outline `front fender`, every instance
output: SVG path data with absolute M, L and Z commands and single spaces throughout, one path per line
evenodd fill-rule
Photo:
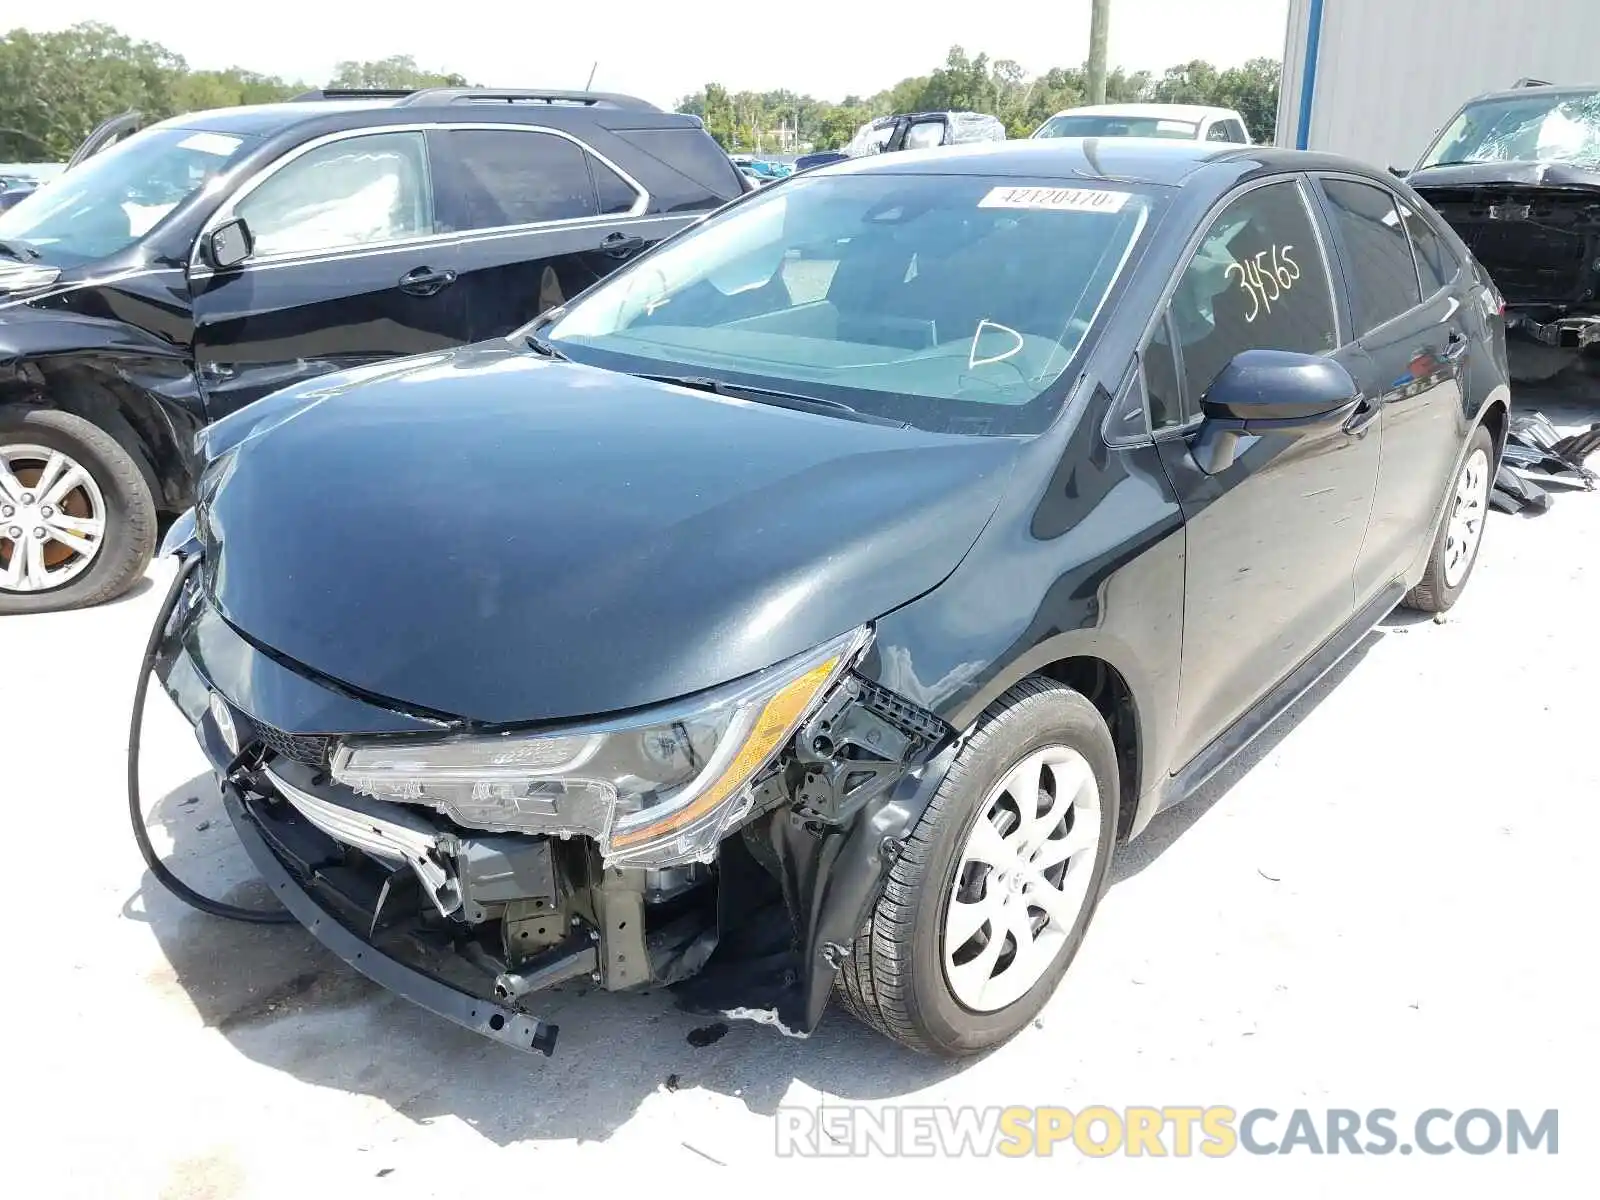
M 186 349 L 124 322 L 65 311 L 41 311 L 18 305 L 0 312 L 0 399 L 47 405 L 85 418 L 115 437 L 146 470 L 147 481 L 162 508 L 177 510 L 188 504 L 195 475 L 192 445 L 195 432 L 204 425 L 204 406 Z

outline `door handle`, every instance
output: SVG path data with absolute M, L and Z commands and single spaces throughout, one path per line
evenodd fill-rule
M 1468 340 L 1460 331 L 1453 330 L 1448 334 L 1443 360 L 1447 362 L 1454 362 L 1459 360 L 1465 353 L 1468 347 Z
M 411 295 L 427 297 L 434 295 L 455 282 L 457 278 L 457 272 L 453 270 L 436 271 L 428 267 L 419 267 L 400 277 L 398 285 L 401 290 Z
M 1364 437 L 1381 412 L 1382 402 L 1363 397 L 1359 398 L 1355 411 L 1347 418 L 1342 427 L 1346 434 L 1356 438 Z
M 641 237 L 624 233 L 619 231 L 609 235 L 602 240 L 601 246 L 602 250 L 615 257 L 622 257 L 635 252 L 644 246 L 645 240 Z

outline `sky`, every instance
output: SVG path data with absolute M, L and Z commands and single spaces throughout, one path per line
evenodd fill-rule
M 809 0 L 795 4 L 705 0 L 690 6 L 638 0 L 538 3 L 533 0 L 475 0 L 457 10 L 439 0 L 381 4 L 331 0 L 272 0 L 268 3 L 173 0 L 142 6 L 123 0 L 52 0 L 46 5 L 0 0 L 0 32 L 20 26 L 43 31 L 90 20 L 111 24 L 132 37 L 161 43 L 198 69 L 237 66 L 314 82 L 324 82 L 338 61 L 411 54 L 422 67 L 461 73 L 475 82 L 501 86 L 583 87 L 596 60 L 595 88 L 634 94 L 666 107 L 712 80 L 735 90 L 787 89 L 829 100 L 872 93 L 939 65 L 952 45 L 1020 62 L 1029 73 L 1082 62 L 1087 56 L 1090 0 L 1008 0 L 1003 5 L 929 0 L 913 5 L 866 5 L 857 0 Z M 1282 53 L 1288 0 L 1113 0 L 1108 54 L 1112 66 L 1155 70 L 1200 57 L 1222 66 Z

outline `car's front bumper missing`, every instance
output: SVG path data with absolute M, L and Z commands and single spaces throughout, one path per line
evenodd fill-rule
M 837 969 L 891 865 L 945 772 L 955 744 L 947 727 L 866 678 L 850 676 L 810 719 L 781 764 L 757 785 L 756 813 L 737 833 L 722 839 L 715 861 L 662 870 L 606 865 L 591 838 L 501 834 L 466 828 L 421 806 L 371 799 L 328 778 L 329 749 L 338 736 L 437 734 L 446 724 L 430 715 L 392 709 L 259 649 L 197 593 L 176 614 L 153 652 L 154 674 L 195 732 L 222 785 L 226 807 L 251 860 L 290 914 L 341 959 L 386 989 L 467 1029 L 525 1051 L 550 1052 L 557 1030 L 526 1010 L 537 992 L 578 978 L 607 991 L 668 988 L 689 1011 L 768 1020 L 793 1033 L 808 1035 L 820 1021 Z
M 350 966 L 389 991 L 467 1029 L 520 1050 L 551 1055 L 557 1038 L 558 1026 L 454 986 L 383 952 L 351 929 L 298 882 L 269 845 L 264 823 L 271 820 L 260 813 L 256 802 L 228 783 L 222 786 L 224 804 L 245 851 L 278 900 L 322 944 Z M 592 950 L 573 952 L 579 961 L 572 974 L 586 974 L 592 967 L 596 956 Z

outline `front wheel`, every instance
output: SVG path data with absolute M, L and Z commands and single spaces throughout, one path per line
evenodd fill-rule
M 156 534 L 156 509 L 147 482 L 128 452 L 110 434 L 76 415 L 50 409 L 15 405 L 0 407 L 0 615 L 48 611 L 98 604 L 122 594 L 141 576 L 151 560 Z
M 840 971 L 839 990 L 845 1005 L 858 1019 L 910 1048 L 950 1058 L 975 1054 L 1007 1040 L 1030 1022 L 1047 1001 L 1075 956 L 1108 878 L 1115 837 L 1119 781 L 1115 748 L 1104 719 L 1085 697 L 1053 681 L 1032 676 L 990 705 L 958 755 L 891 871 L 883 893 Z
M 1493 440 L 1488 430 L 1480 426 L 1473 433 L 1466 458 L 1453 482 L 1445 519 L 1437 535 L 1422 579 L 1403 601 L 1405 606 L 1422 611 L 1437 613 L 1449 610 L 1459 599 L 1475 566 L 1487 516 L 1495 469 Z

